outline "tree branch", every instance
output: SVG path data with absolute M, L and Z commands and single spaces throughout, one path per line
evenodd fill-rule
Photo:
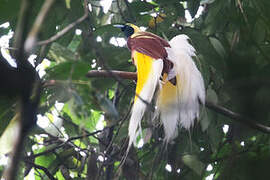
M 210 109 L 218 113 L 237 121 L 242 123 L 254 129 L 256 129 L 262 132 L 270 134 L 270 127 L 263 125 L 238 113 L 232 111 L 222 106 L 215 104 L 212 102 L 206 100 L 205 106 Z M 108 72 L 103 70 L 90 70 L 86 75 L 86 77 L 91 78 L 95 77 L 100 78 L 108 77 L 109 78 L 113 78 L 112 74 L 115 76 L 117 76 L 123 79 L 127 79 L 136 80 L 137 78 L 137 74 L 134 72 L 116 71 L 112 71 Z
M 10 87 L 18 87 L 17 84 L 24 84 L 17 90 L 18 100 L 18 109 L 14 118 L 19 122 L 18 133 L 13 137 L 15 142 L 14 143 L 12 151 L 9 157 L 9 161 L 3 173 L 3 178 L 7 180 L 14 180 L 18 174 L 17 172 L 20 158 L 22 150 L 24 147 L 24 140 L 28 132 L 35 123 L 36 121 L 36 111 L 39 103 L 40 95 L 41 87 L 40 89 L 39 79 L 35 70 L 30 64 L 27 60 L 26 54 L 24 46 L 28 27 L 29 27 L 29 16 L 31 16 L 32 1 L 27 0 L 23 0 L 21 4 L 20 11 L 18 15 L 18 20 L 14 37 L 13 47 L 19 50 L 18 51 L 14 51 L 12 55 L 16 59 L 17 65 L 16 74 L 13 73 L 9 70 L 5 69 L 7 77 L 11 77 L 15 80 L 19 80 L 22 82 L 14 81 L 9 82 Z
M 238 113 L 232 111 L 226 108 L 219 105 L 213 103 L 209 101 L 206 101 L 205 106 L 212 110 L 225 116 L 240 122 L 245 124 L 252 128 L 253 128 L 265 133 L 270 133 L 270 127 L 266 126 L 256 122 L 255 121 L 248 118 L 249 117 L 244 117 L 244 116 Z
M 89 71 L 86 75 L 86 77 L 90 78 L 95 77 L 112 77 L 111 73 L 106 70 L 93 70 Z M 111 71 L 114 75 L 120 77 L 118 78 L 127 79 L 137 80 L 137 74 L 134 72 L 117 71 Z
M 63 29 L 53 36 L 46 40 L 41 41 L 36 44 L 39 45 L 45 45 L 51 43 L 55 41 L 67 33 L 73 28 L 77 25 L 84 21 L 86 18 L 87 20 L 88 15 L 88 11 L 85 10 L 85 12 L 83 16 L 67 26 Z

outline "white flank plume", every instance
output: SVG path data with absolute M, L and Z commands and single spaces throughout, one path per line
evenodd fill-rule
M 178 126 L 188 129 L 194 124 L 194 120 L 199 117 L 199 100 L 203 105 L 205 101 L 205 91 L 204 82 L 201 74 L 192 59 L 192 56 L 195 56 L 195 49 L 189 44 L 188 40 L 188 36 L 184 35 L 178 35 L 172 39 L 169 43 L 172 48 L 166 48 L 168 55 L 168 59 L 174 63 L 174 66 L 172 70 L 175 75 L 176 73 L 176 82 L 177 80 L 175 95 L 176 95 L 175 99 L 165 104 L 161 102 L 158 103 L 159 106 L 158 109 L 160 113 L 161 120 L 163 124 L 165 133 L 165 141 L 167 142 L 172 139 L 177 135 Z
M 147 107 L 147 104 L 140 99 L 142 99 L 150 104 L 153 97 L 155 90 L 160 78 L 163 67 L 163 61 L 160 59 L 156 60 L 154 60 L 152 69 L 148 76 L 148 79 L 141 91 L 138 95 L 139 96 L 135 102 L 134 103 L 129 124 L 129 141 L 128 150 L 134 141 L 135 143 L 136 137 L 136 132 L 141 125 L 141 120 Z

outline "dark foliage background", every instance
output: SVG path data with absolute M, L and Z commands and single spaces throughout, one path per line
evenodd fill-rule
M 2 47 L 2 51 L 9 52 L 15 59 L 17 52 L 25 52 L 25 56 L 36 54 L 32 58 L 38 71 L 45 69 L 46 74 L 40 78 L 42 86 L 38 111 L 38 126 L 28 129 L 21 150 L 21 158 L 16 160 L 19 165 L 16 175 L 18 179 L 94 179 L 208 179 L 230 179 L 237 180 L 270 179 L 269 171 L 270 153 L 270 112 L 270 54 L 270 0 L 167 0 L 141 1 L 113 0 L 108 12 L 104 13 L 102 3 L 97 0 L 56 0 L 45 14 L 43 21 L 36 21 L 37 16 L 42 12 L 43 4 L 51 0 L 0 0 L 0 25 L 9 21 L 9 26 L 0 26 L 0 34 L 1 38 L 18 30 L 20 18 L 19 12 L 24 2 L 28 1 L 30 7 L 25 16 L 27 25 L 21 35 L 22 41 L 33 36 L 28 32 L 38 25 L 42 25 L 36 35 L 37 39 L 31 45 L 30 51 L 17 49 L 13 46 L 18 38 L 13 35 L 7 48 Z M 126 47 L 122 45 L 124 36 L 111 24 L 131 22 L 166 39 L 170 39 L 177 34 L 187 34 L 198 52 L 196 62 L 203 75 L 207 92 L 207 100 L 213 105 L 203 108 L 200 120 L 190 132 L 180 130 L 177 138 L 164 150 L 162 142 L 163 133 L 161 125 L 151 122 L 151 111 L 146 115 L 142 127 L 142 137 L 138 137 L 138 144 L 132 149 L 124 164 L 120 168 L 120 162 L 125 152 L 129 114 L 134 94 L 135 82 L 129 79 L 95 77 L 87 78 L 88 71 L 100 69 L 109 70 L 136 71 L 130 59 L 130 53 Z M 4 173 L 6 159 L 14 141 L 16 122 L 26 123 L 18 115 L 24 107 L 17 99 L 24 96 L 24 91 L 31 90 L 34 73 L 23 66 L 25 71 L 17 72 L 7 64 L 5 59 L 1 54 L 0 65 L 0 136 L 0 151 L 1 155 L 0 176 Z M 216 110 L 217 104 L 233 111 L 228 114 Z M 192 20 L 187 22 L 185 13 L 191 14 Z M 138 146 L 141 138 L 145 140 L 144 146 Z M 201 14 L 195 17 L 199 8 L 203 10 Z

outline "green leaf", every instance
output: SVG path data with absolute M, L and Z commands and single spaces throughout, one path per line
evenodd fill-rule
M 70 9 L 71 6 L 70 5 L 71 0 L 65 0 L 67 9 Z
M 218 125 L 220 124 L 216 122 L 217 116 L 214 112 L 210 111 L 208 111 L 208 117 L 211 121 L 210 125 L 208 127 L 207 131 L 209 139 L 209 144 L 211 145 L 211 149 L 213 152 L 217 152 L 219 144 L 221 143 L 221 139 L 222 140 L 224 135 L 222 131 L 222 126 Z
M 225 50 L 223 46 L 219 40 L 213 37 L 210 37 L 209 39 L 211 43 L 217 52 L 220 56 L 220 57 L 225 58 L 226 54 Z
M 259 21 L 258 19 L 254 27 L 252 34 L 253 38 L 258 44 L 263 43 L 266 37 L 266 32 L 267 34 L 266 30 L 267 28 L 263 21 L 259 19 Z
M 74 52 L 76 51 L 79 46 L 79 45 L 81 41 L 81 36 L 76 35 L 74 36 L 73 37 L 73 38 L 71 42 L 69 43 L 68 48 Z
M 97 99 L 99 102 L 99 104 L 101 108 L 105 113 L 105 115 L 109 117 L 110 118 L 112 118 L 112 120 L 117 120 L 119 116 L 118 112 L 115 107 L 114 105 L 109 99 L 98 93 L 96 95 Z
M 218 97 L 216 93 L 212 88 L 208 88 L 207 91 L 206 95 L 207 94 L 206 100 L 207 99 L 216 104 L 218 103 Z
M 42 166 L 46 168 L 48 168 L 52 162 L 56 159 L 55 155 L 51 153 L 47 153 L 49 154 L 46 154 L 46 156 L 39 156 L 35 158 L 35 164 Z M 35 154 L 41 153 L 47 150 L 47 146 L 46 148 L 45 146 L 35 151 Z
M 200 5 L 200 0 L 188 0 L 187 3 L 187 7 L 190 13 L 192 18 L 194 18 L 194 17 L 196 14 Z
M 187 166 L 195 172 L 196 172 L 197 175 L 201 176 L 205 167 L 205 165 L 200 161 L 198 159 L 195 155 L 191 155 L 187 154 L 188 155 L 184 155 L 182 158 L 183 161 L 186 166 Z
M 87 79 L 85 76 L 87 72 L 91 69 L 91 67 L 88 63 L 80 61 L 71 61 L 67 62 L 63 62 L 56 65 L 52 67 L 47 69 L 46 72 L 47 72 L 46 77 L 47 79 L 60 80 L 67 80 L 71 78 L 73 80 Z
M 200 124 L 203 132 L 208 128 L 211 122 L 207 114 L 207 110 L 204 108 L 202 111 L 200 120 Z
M 51 46 L 50 50 L 49 51 L 49 57 L 52 61 L 52 59 L 56 61 L 56 62 L 71 61 L 75 61 L 77 59 L 76 55 L 72 51 L 65 47 L 57 43 L 53 43 Z
M 146 12 L 151 10 L 155 8 L 156 6 L 154 4 L 150 3 L 144 1 L 144 2 L 135 1 L 135 2 L 130 3 L 130 7 L 133 11 L 137 13 L 142 12 Z
M 60 180 L 65 180 L 65 179 L 60 170 L 58 172 L 57 170 L 56 177 L 57 179 Z

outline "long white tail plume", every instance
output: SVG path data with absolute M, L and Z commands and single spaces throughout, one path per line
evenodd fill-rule
M 163 67 L 163 61 L 160 59 L 156 60 L 153 60 L 151 70 L 147 78 L 147 80 L 143 85 L 141 92 L 136 95 L 140 96 L 136 98 L 133 105 L 128 131 L 129 129 L 129 140 L 128 149 L 136 139 L 136 130 L 137 132 L 139 125 L 140 127 L 141 120 L 147 107 L 147 104 L 140 99 L 142 99 L 150 104 L 153 97 L 155 90 L 160 78 Z M 137 81 L 137 87 L 139 82 L 140 83 L 141 83 L 139 79 Z M 139 73 L 139 69 L 138 69 L 138 73 Z M 141 67 L 136 66 L 139 68 Z
M 166 48 L 168 55 L 168 59 L 172 61 L 174 65 L 171 74 L 176 74 L 176 86 L 172 85 L 168 80 L 167 82 L 165 77 L 165 84 L 163 85 L 158 98 L 158 109 L 160 113 L 161 120 L 163 124 L 165 133 L 165 141 L 167 142 L 172 139 L 177 135 L 178 126 L 188 129 L 194 124 L 194 120 L 199 117 L 199 100 L 203 105 L 205 101 L 205 91 L 204 84 L 202 76 L 192 59 L 192 56 L 195 56 L 195 49 L 189 44 L 188 40 L 188 36 L 184 35 L 178 35 L 172 39 L 169 43 L 172 48 Z

